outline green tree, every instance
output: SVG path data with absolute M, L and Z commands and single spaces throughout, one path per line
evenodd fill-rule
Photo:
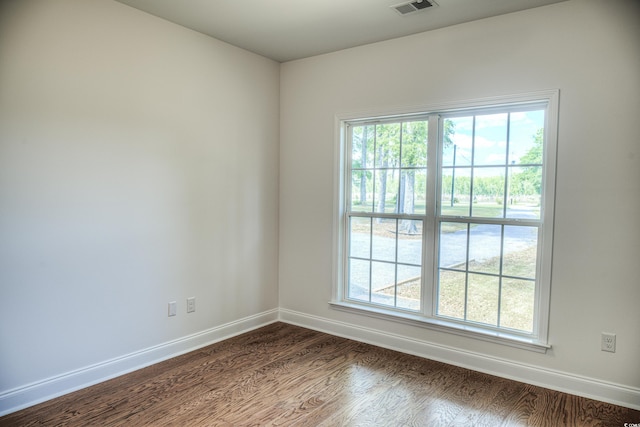
M 397 167 L 400 142 L 400 123 L 390 123 L 388 124 L 379 124 L 375 126 L 376 144 L 376 155 L 375 164 L 378 169 L 377 196 L 377 212 L 385 212 L 386 208 L 387 182 L 388 178 L 389 168 Z
M 398 212 L 405 213 L 414 213 L 415 209 L 415 183 L 416 169 L 406 169 L 422 167 L 426 168 L 427 164 L 427 145 L 428 121 L 414 121 L 402 123 L 402 140 L 401 163 L 402 170 L 398 202 Z M 417 233 L 416 221 L 406 220 L 401 223 L 402 230 L 409 234 L 413 234 Z
M 394 185 L 397 189 L 394 206 L 394 213 L 415 213 L 416 171 L 427 167 L 427 151 L 428 121 L 424 120 L 415 121 L 399 122 L 354 127 L 352 135 L 352 167 L 362 171 L 353 175 L 353 196 L 360 195 L 357 203 L 354 196 L 354 204 L 366 204 L 368 194 L 372 191 L 375 183 L 375 201 L 374 212 L 386 212 L 389 175 L 395 181 Z M 444 143 L 446 147 L 452 144 L 451 138 L 454 132 L 454 123 L 448 120 L 444 124 Z M 418 232 L 415 221 L 403 221 L 400 229 L 411 234 Z M 426 188 L 425 177 L 421 174 L 418 184 L 422 192 Z
M 373 157 L 372 153 L 374 145 L 373 132 L 374 126 L 357 126 L 353 128 L 352 137 L 352 167 L 354 170 L 352 177 L 352 183 L 353 205 L 363 205 L 365 210 L 370 210 L 371 206 L 366 207 L 367 201 L 367 196 L 372 189 L 372 179 L 373 171 L 369 169 L 372 167 Z
M 404 122 L 402 125 L 402 143 L 401 164 L 402 170 L 398 201 L 397 206 L 398 212 L 411 214 L 415 212 L 416 169 L 405 169 L 408 168 L 426 168 L 427 164 L 427 151 L 428 123 L 426 120 L 418 121 Z M 449 146 L 453 143 L 451 139 L 455 131 L 454 128 L 455 124 L 450 120 L 444 121 L 444 145 Z M 406 220 L 401 222 L 401 229 L 408 234 L 415 234 L 418 232 L 416 222 L 412 220 Z
M 540 195 L 542 186 L 543 143 L 544 135 L 544 129 L 540 127 L 533 136 L 533 145 L 526 154 L 521 157 L 519 164 L 523 165 L 522 172 L 514 175 L 511 185 L 511 193 L 515 195 Z
M 543 162 L 543 147 L 544 129 L 540 127 L 533 136 L 533 146 L 520 160 L 520 164 L 532 164 L 541 165 Z

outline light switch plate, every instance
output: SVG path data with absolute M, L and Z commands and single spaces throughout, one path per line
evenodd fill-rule
M 176 316 L 177 312 L 177 302 L 175 301 L 173 301 L 168 303 L 168 315 L 169 317 Z

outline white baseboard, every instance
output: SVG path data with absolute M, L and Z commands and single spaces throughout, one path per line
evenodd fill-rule
M 5 415 L 48 400 L 116 377 L 177 356 L 260 327 L 278 321 L 278 308 L 231 322 L 168 342 L 73 371 L 0 393 L 0 416 Z
M 415 339 L 358 326 L 280 308 L 280 321 L 393 350 L 461 367 L 554 390 L 605 402 L 634 409 L 640 410 L 640 389 L 607 382 L 498 358 Z

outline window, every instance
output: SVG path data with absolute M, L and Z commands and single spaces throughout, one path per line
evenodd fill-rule
M 546 351 L 555 168 L 555 117 L 557 109 L 557 91 L 469 104 L 456 108 L 434 109 L 424 113 L 407 113 L 363 119 L 355 117 L 341 120 L 340 181 L 338 222 L 337 275 L 333 305 L 341 309 L 357 310 L 539 351 Z

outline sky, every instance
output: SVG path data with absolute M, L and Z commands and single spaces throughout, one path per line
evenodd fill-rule
M 512 113 L 509 115 L 505 113 L 475 116 L 475 140 L 473 136 L 473 116 L 465 116 L 449 118 L 455 125 L 455 132 L 451 137 L 453 144 L 443 150 L 443 166 L 453 166 L 454 145 L 455 145 L 455 166 L 466 166 L 471 165 L 473 147 L 475 157 L 474 166 L 505 165 L 507 160 L 507 139 L 509 144 L 508 162 L 512 164 L 518 164 L 521 157 L 527 153 L 533 145 L 534 137 L 537 130 L 544 127 L 544 110 L 536 110 Z

